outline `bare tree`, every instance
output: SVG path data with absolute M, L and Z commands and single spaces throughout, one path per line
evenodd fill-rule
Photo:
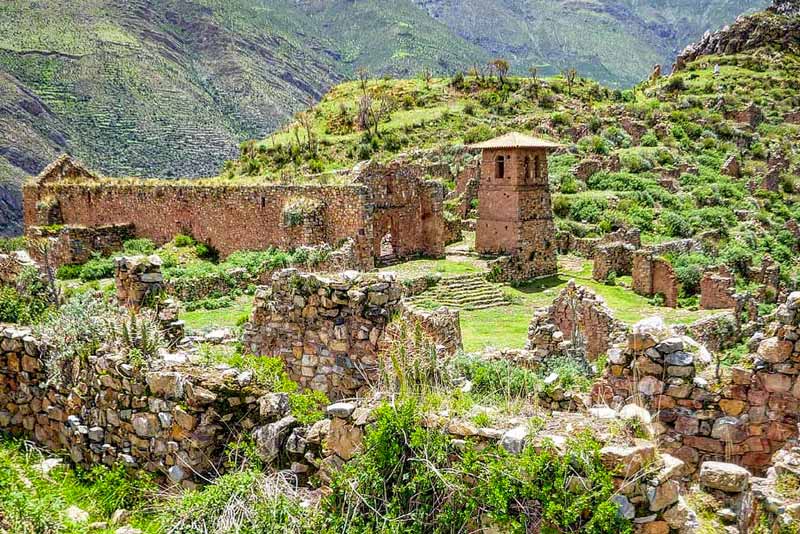
M 427 66 L 425 66 L 420 73 L 420 78 L 424 81 L 426 88 L 429 88 L 432 80 L 433 76 L 432 70 Z
M 510 68 L 508 61 L 504 59 L 500 58 L 496 58 L 489 63 L 490 67 L 497 72 L 500 84 L 503 85 L 505 82 L 505 78 Z
M 301 112 L 296 115 L 296 119 L 305 133 L 306 139 L 306 145 L 309 155 L 315 156 L 317 152 L 317 142 L 315 134 L 313 130 L 314 123 L 311 109 Z
M 568 95 L 572 97 L 572 90 L 576 81 L 577 77 L 577 70 L 574 68 L 570 68 L 562 71 L 562 75 L 567 83 L 568 91 Z
M 539 86 L 539 78 L 538 80 L 539 71 L 538 67 L 534 66 L 530 66 L 528 70 L 530 76 L 530 80 L 529 89 L 530 93 L 534 98 L 538 98 Z
M 359 69 L 359 76 L 360 86 L 362 94 L 358 106 L 358 124 L 361 129 L 366 130 L 370 136 L 380 137 L 379 124 L 389 117 L 394 109 L 394 104 L 393 100 L 385 96 L 382 97 L 376 101 L 369 92 L 368 83 L 368 72 L 364 69 Z
M 29 238 L 26 244 L 28 249 L 41 259 L 43 277 L 47 288 L 48 300 L 52 305 L 58 305 L 61 300 L 61 291 L 58 285 L 56 277 L 56 270 L 52 256 L 52 244 L 51 240 L 46 238 Z

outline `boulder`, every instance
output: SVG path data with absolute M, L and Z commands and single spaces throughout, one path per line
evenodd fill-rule
M 772 337 L 764 340 L 759 344 L 757 351 L 760 358 L 765 361 L 771 363 L 780 363 L 785 361 L 791 356 L 793 348 L 792 342 L 785 340 L 781 340 L 776 337 Z
M 747 489 L 751 476 L 750 472 L 744 468 L 734 464 L 719 462 L 705 462 L 701 465 L 699 479 L 701 485 L 707 488 L 733 493 L 743 492 Z

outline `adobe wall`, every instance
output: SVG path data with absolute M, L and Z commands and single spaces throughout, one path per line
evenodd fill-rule
M 423 180 L 424 168 L 401 161 L 395 161 L 386 165 L 370 162 L 354 169 L 356 183 L 366 186 L 368 202 L 367 218 L 371 223 L 372 253 L 376 258 L 381 257 L 381 241 L 387 234 L 391 235 L 394 255 L 401 259 L 419 255 L 438 257 L 444 256 L 446 233 L 443 204 L 445 195 L 444 187 L 440 182 Z
M 87 263 L 95 253 L 107 256 L 123 249 L 124 242 L 135 237 L 135 229 L 133 224 L 112 224 L 93 227 L 71 225 L 51 227 L 43 227 L 35 226 L 27 228 L 27 235 L 32 238 L 48 239 L 50 245 L 49 258 L 51 265 L 56 268 L 65 265 Z M 32 247 L 31 253 L 38 262 L 43 263 L 44 259 L 36 247 Z
M 647 250 L 640 250 L 633 255 L 632 282 L 632 288 L 635 293 L 648 297 L 660 294 L 664 296 L 664 305 L 673 308 L 678 307 L 679 282 L 671 264 L 665 259 L 655 256 Z
M 631 274 L 633 263 L 633 257 L 635 249 L 632 245 L 622 242 L 615 242 L 597 246 L 595 250 L 592 276 L 594 280 L 602 282 L 608 279 L 609 275 L 613 272 L 617 275 L 627 275 Z
M 150 238 L 157 243 L 165 243 L 179 233 L 190 234 L 199 241 L 214 246 L 223 256 L 239 250 L 257 250 L 272 246 L 284 249 L 340 242 L 350 237 L 355 238 L 358 255 L 365 267 L 372 267 L 371 229 L 369 225 L 369 201 L 367 188 L 358 186 L 303 186 L 269 185 L 204 186 L 155 180 L 143 180 L 136 183 L 107 181 L 59 182 L 26 185 L 24 189 L 25 223 L 26 229 L 36 225 L 38 218 L 36 206 L 41 198 L 56 198 L 60 209 L 61 224 L 96 227 L 112 224 L 135 224 L 136 236 Z M 317 218 L 293 226 L 288 225 L 283 212 L 286 206 L 303 198 L 317 200 L 322 204 Z
M 777 315 L 780 321 L 772 335 L 761 342 L 755 355 L 753 368 L 734 367 L 724 375 L 721 387 L 698 375 L 712 376 L 705 371 L 709 363 L 699 361 L 697 353 L 680 337 L 662 337 L 646 331 L 631 335 L 625 349 L 609 351 L 609 365 L 604 382 L 596 385 L 593 392 L 596 401 L 622 405 L 635 401 L 653 412 L 658 420 L 661 447 L 694 468 L 704 461 L 730 461 L 757 472 L 763 472 L 770 462 L 771 456 L 791 438 L 797 438 L 798 415 L 800 411 L 800 351 L 794 344 L 800 337 L 800 293 L 793 293 L 786 304 L 780 306 Z

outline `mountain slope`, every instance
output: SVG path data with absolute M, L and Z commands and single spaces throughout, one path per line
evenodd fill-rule
M 444 74 L 484 63 L 498 55 L 508 57 L 517 71 L 525 71 L 530 63 L 578 67 L 582 74 L 626 84 L 641 79 L 668 49 L 676 49 L 708 26 L 713 26 L 764 0 L 701 0 L 699 8 L 685 0 L 670 0 L 667 7 L 658 7 L 656 0 L 489 0 L 126 0 L 73 0 L 65 3 L 43 0 L 8 0 L 0 3 L 0 184 L 0 234 L 19 231 L 19 182 L 37 172 L 61 152 L 69 152 L 94 168 L 111 175 L 203 176 L 217 173 L 243 139 L 265 136 L 342 79 L 352 78 L 359 67 L 367 67 L 374 75 L 413 76 L 425 68 Z M 696 23 L 684 23 L 683 12 Z
M 610 85 L 632 85 L 644 78 L 655 63 L 670 65 L 681 47 L 702 35 L 704 31 L 718 28 L 746 11 L 766 7 L 768 0 L 572 0 L 500 0 L 489 3 L 479 0 L 413 0 L 434 18 L 450 27 L 457 35 L 488 50 L 492 55 L 511 59 L 518 73 L 524 74 L 528 66 L 541 65 L 545 74 L 554 74 L 564 68 L 577 68 L 581 74 Z

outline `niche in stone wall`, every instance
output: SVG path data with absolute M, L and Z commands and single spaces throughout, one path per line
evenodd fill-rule
M 288 199 L 284 205 L 282 212 L 282 223 L 285 228 L 290 229 L 296 229 L 304 234 L 304 238 L 308 244 L 324 239 L 325 234 L 324 203 L 318 199 L 300 196 Z

